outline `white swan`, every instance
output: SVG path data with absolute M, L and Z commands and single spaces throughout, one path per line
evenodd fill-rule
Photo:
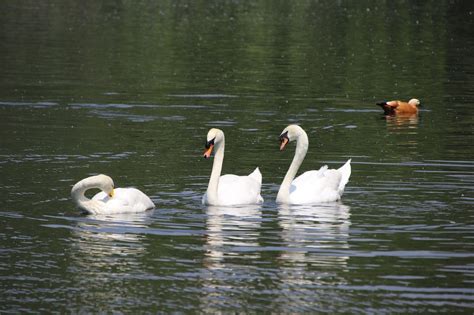
M 114 185 L 113 181 L 109 176 L 101 174 L 83 179 L 74 185 L 71 191 L 71 197 L 78 207 L 89 214 L 106 214 L 123 213 L 142 212 L 156 207 L 149 197 L 139 190 L 135 188 L 118 188 L 114 189 Z M 103 190 L 90 199 L 83 194 L 88 190 L 93 188 L 97 188 Z
M 262 176 L 258 167 L 248 176 L 240 176 L 229 174 L 221 176 L 222 166 L 224 157 L 225 139 L 223 131 L 212 127 L 207 134 L 206 150 L 204 153 L 204 158 L 209 158 L 215 147 L 215 155 L 211 174 L 207 190 L 202 199 L 202 203 L 206 205 L 225 206 L 253 204 L 258 204 L 263 203 L 263 199 L 260 195 Z
M 295 178 L 298 170 L 307 152 L 309 143 L 307 134 L 302 128 L 296 125 L 290 125 L 283 130 L 280 136 L 280 150 L 284 149 L 287 143 L 296 140 L 297 143 L 295 155 L 282 183 L 279 190 L 276 201 L 285 204 L 304 204 L 319 203 L 335 201 L 340 199 L 351 174 L 350 158 L 340 169 L 329 169 L 326 165 L 317 170 L 308 171 Z

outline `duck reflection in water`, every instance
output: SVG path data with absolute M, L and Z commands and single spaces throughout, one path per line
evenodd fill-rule
M 394 131 L 410 129 L 414 131 L 414 130 L 418 128 L 419 118 L 418 114 L 399 114 L 397 115 L 384 115 L 383 118 L 386 122 L 388 131 L 389 130 Z
M 418 148 L 419 144 L 418 129 L 419 118 L 418 114 L 400 114 L 396 115 L 386 115 L 382 118 L 386 120 L 386 127 L 388 132 L 392 135 L 397 137 L 395 142 L 398 147 L 405 147 L 407 151 L 409 156 L 417 156 L 419 151 Z M 394 157 L 399 154 L 401 155 L 397 158 L 401 160 L 407 158 L 407 154 L 400 154 L 401 150 L 399 150 L 392 156 Z
M 282 230 L 282 239 L 286 244 L 286 248 L 279 257 L 282 264 L 282 280 L 288 285 L 300 285 L 305 282 L 309 285 L 322 284 L 335 284 L 346 283 L 340 272 L 346 271 L 349 256 L 344 252 L 349 249 L 348 241 L 350 224 L 350 207 L 338 202 L 316 205 L 280 205 L 278 210 L 279 224 Z

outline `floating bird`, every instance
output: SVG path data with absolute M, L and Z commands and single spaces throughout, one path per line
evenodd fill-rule
M 89 214 L 104 214 L 127 213 L 142 212 L 156 207 L 149 197 L 139 190 L 135 188 L 114 188 L 114 182 L 109 176 L 101 174 L 94 176 L 88 177 L 80 181 L 74 185 L 71 191 L 71 195 L 73 200 L 79 208 Z M 91 199 L 84 196 L 86 191 L 94 188 L 102 190 Z
M 418 106 L 420 105 L 420 101 L 417 99 L 412 99 L 407 102 L 399 101 L 400 100 L 387 101 L 376 103 L 376 104 L 380 106 L 384 109 L 384 113 L 387 115 L 402 114 L 417 114 L 418 112 Z
M 213 165 L 207 190 L 202 199 L 202 203 L 206 205 L 223 206 L 254 204 L 258 204 L 263 203 L 263 199 L 260 194 L 262 179 L 262 175 L 258 167 L 248 176 L 240 176 L 229 174 L 221 176 L 222 167 L 224 156 L 225 140 L 224 133 L 221 129 L 211 128 L 207 134 L 206 149 L 204 153 L 204 158 L 209 159 L 214 148 L 215 152 Z
M 276 201 L 283 204 L 307 204 L 329 202 L 335 201 L 340 199 L 351 174 L 351 158 L 343 166 L 338 169 L 329 169 L 326 165 L 317 170 L 308 171 L 295 178 L 298 170 L 303 161 L 308 149 L 309 141 L 306 133 L 299 125 L 288 125 L 282 132 L 280 136 L 280 150 L 283 150 L 288 143 L 292 141 L 296 141 L 296 149 L 294 157 L 281 185 L 278 193 Z

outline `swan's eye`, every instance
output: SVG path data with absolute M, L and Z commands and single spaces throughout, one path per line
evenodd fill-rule
M 287 142 L 289 140 L 288 135 L 288 131 L 286 131 L 286 132 L 280 135 L 279 140 L 281 142 L 283 142 L 286 138 Z
M 205 147 L 207 149 L 209 149 L 211 145 L 214 145 L 215 138 L 214 138 L 211 140 L 206 142 Z

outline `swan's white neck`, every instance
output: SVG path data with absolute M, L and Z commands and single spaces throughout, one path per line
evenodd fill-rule
M 308 150 L 309 142 L 308 137 L 305 131 L 301 130 L 302 131 L 296 139 L 296 148 L 294 157 L 281 185 L 276 199 L 277 203 L 288 203 L 289 201 L 290 190 L 291 184 L 297 173 L 299 168 L 303 161 Z
M 207 193 L 207 198 L 208 204 L 213 205 L 217 204 L 218 198 L 218 188 L 220 175 L 221 175 L 224 156 L 225 140 L 222 134 L 222 140 L 215 144 L 215 152 L 212 170 L 208 186 Z
M 96 200 L 92 200 L 86 197 L 85 194 L 86 191 L 92 188 L 100 188 L 100 184 L 90 180 L 90 177 L 80 181 L 74 185 L 71 191 L 71 196 L 73 200 L 79 208 L 84 210 L 90 213 L 97 213 L 101 211 L 101 210 L 105 208 L 105 204 L 102 202 Z

